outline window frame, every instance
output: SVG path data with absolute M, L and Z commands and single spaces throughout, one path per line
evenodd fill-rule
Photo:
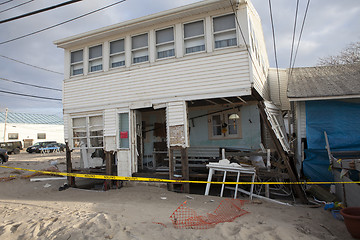
M 140 64 L 147 63 L 150 61 L 149 42 L 149 32 L 146 32 L 144 33 L 133 35 L 130 36 L 131 42 L 131 64 L 134 65 Z M 147 34 L 147 46 L 143 47 L 135 48 L 133 48 L 133 38 L 139 36 Z M 135 64 L 134 59 L 134 53 L 142 50 L 146 50 L 147 52 L 147 59 L 146 61 L 136 62 Z M 145 57 L 144 55 L 143 57 Z
M 125 51 L 126 53 L 126 48 L 125 43 L 126 45 L 125 37 L 124 37 L 122 38 L 121 38 L 109 41 L 109 68 L 110 70 L 113 69 L 123 68 L 126 67 L 126 56 Z M 120 52 L 112 53 L 111 52 L 111 43 L 118 41 L 120 41 L 123 40 L 124 44 L 124 50 Z M 115 57 L 117 56 L 124 56 L 124 65 L 117 66 L 113 67 L 112 64 L 113 64 L 111 60 L 114 56 Z
M 98 72 L 102 72 L 104 68 L 103 57 L 103 49 L 104 51 L 103 43 L 98 44 L 94 45 L 88 47 L 88 73 L 90 74 Z M 101 55 L 100 57 L 90 58 L 90 49 L 99 46 L 101 46 Z M 98 61 L 96 60 L 101 60 L 101 65 L 101 69 L 97 70 L 91 71 L 92 65 L 91 67 L 91 62 Z M 100 66 L 100 65 L 96 65 L 96 66 Z
M 118 150 L 130 150 L 131 148 L 131 142 L 130 140 L 132 132 L 131 125 L 131 116 L 130 111 L 119 111 L 121 112 L 117 112 L 117 147 Z M 127 147 L 122 147 L 120 146 L 121 142 L 121 138 L 120 133 L 121 135 L 120 122 L 120 114 L 128 114 L 128 145 L 130 145 L 126 148 Z
M 205 27 L 206 22 L 205 19 L 198 19 L 190 22 L 186 22 L 182 23 L 182 28 L 183 46 L 184 56 L 195 54 L 202 53 L 206 52 L 207 47 L 206 42 L 206 25 Z M 185 38 L 185 25 L 194 23 L 202 21 L 203 25 L 203 34 L 201 35 L 193 36 Z M 204 43 L 204 50 L 193 52 L 187 53 L 186 42 L 187 41 L 195 39 L 199 39 L 202 38 Z
M 78 149 L 82 148 L 80 146 L 76 147 L 74 143 L 74 140 L 79 139 L 79 140 L 87 138 L 86 139 L 86 149 L 100 149 L 104 148 L 104 115 L 102 114 L 93 114 L 95 115 L 77 116 L 72 116 L 71 119 L 71 145 L 73 149 Z M 91 127 L 101 127 L 102 131 L 102 136 L 92 136 L 90 135 L 91 129 Z M 90 118 L 92 117 L 102 117 L 102 123 L 103 124 L 99 125 L 90 126 Z M 91 139 L 94 138 L 100 138 L 98 137 L 102 137 L 102 146 L 96 147 L 92 147 L 91 144 Z M 74 129 L 85 129 L 86 136 L 82 137 L 74 137 Z M 85 126 L 74 127 L 74 119 L 79 119 L 81 118 L 85 118 Z
M 237 30 L 238 32 L 236 18 L 237 17 L 236 14 L 232 13 L 227 13 L 225 14 L 214 16 L 211 17 L 212 21 L 211 20 L 212 26 L 212 33 L 214 48 L 214 50 L 227 49 L 225 48 L 237 47 L 239 43 L 238 35 Z M 228 16 L 233 14 L 234 18 L 234 23 L 235 27 L 215 32 L 214 26 L 214 21 L 216 18 Z M 228 46 L 222 47 L 216 47 L 216 37 L 214 36 L 228 33 L 232 33 L 230 32 L 234 32 L 236 41 L 236 43 L 237 44 Z
M 156 60 L 162 60 L 171 58 L 175 58 L 176 54 L 175 37 L 175 26 L 173 25 L 163 28 L 157 29 L 155 29 L 155 50 L 156 57 L 155 55 Z M 174 40 L 161 43 L 157 43 L 157 35 L 156 35 L 158 31 L 160 31 L 169 29 L 172 28 L 173 32 L 173 39 Z M 174 54 L 175 55 L 161 58 L 158 57 L 159 50 L 158 52 L 158 47 L 165 46 L 165 45 L 169 45 L 172 44 L 173 48 Z
M 241 116 L 241 111 L 236 108 L 218 113 L 210 114 L 208 116 L 208 136 L 209 140 L 217 140 L 236 139 L 241 139 L 242 137 L 242 128 L 241 123 L 242 125 Z M 213 116 L 218 116 L 216 115 L 220 115 L 220 119 L 221 123 L 225 123 L 227 124 L 226 129 L 227 129 L 226 133 L 221 133 L 223 134 L 214 136 L 213 133 L 213 119 L 212 121 Z M 238 114 L 239 118 L 235 120 L 237 124 L 236 128 L 238 133 L 234 134 L 229 134 L 229 115 L 233 114 L 234 113 Z
M 19 133 L 8 133 L 8 140 L 18 140 L 19 138 Z M 13 135 L 17 137 L 9 137 Z
M 84 49 L 82 48 L 83 49 L 79 49 L 71 51 L 70 52 L 70 75 L 71 77 L 82 76 L 84 75 Z M 77 52 L 79 51 L 82 51 L 82 59 L 81 61 L 73 62 L 72 61 L 72 53 Z M 80 65 L 82 66 L 81 70 L 82 68 L 82 73 L 77 74 L 73 74 L 74 71 L 73 68 L 75 65 Z
M 43 140 L 46 139 L 46 133 L 37 133 L 37 139 Z M 42 134 L 45 136 L 43 138 L 38 136 L 41 136 L 38 134 Z

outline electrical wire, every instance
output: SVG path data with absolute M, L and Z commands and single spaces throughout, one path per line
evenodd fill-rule
M 63 22 L 53 25 L 31 33 L 18 37 L 11 39 L 6 41 L 0 42 L 0 45 L 4 44 L 21 39 L 32 35 L 37 34 L 44 31 L 48 30 L 73 21 L 81 18 L 92 14 L 108 8 L 124 2 L 127 0 L 122 0 L 106 6 L 93 11 L 87 13 Z
M 292 42 L 291 48 L 290 59 L 289 68 L 290 68 L 292 64 L 292 60 L 294 47 L 295 35 L 296 31 L 297 19 L 298 14 L 299 0 L 297 0 L 296 9 L 294 23 L 293 31 Z
M 0 81 L 1 80 L 14 83 L 18 84 L 23 85 L 39 88 L 50 90 L 63 92 L 61 91 L 63 90 L 55 88 L 47 87 L 31 84 L 18 81 L 12 80 L 11 80 L 4 78 L 0 77 Z
M 273 42 L 274 54 L 276 67 L 277 71 L 278 86 L 279 100 L 281 106 L 282 104 L 281 99 L 280 82 L 279 70 L 278 63 L 276 47 L 276 42 L 275 35 L 274 24 L 272 10 L 271 4 L 271 0 L 268 0 L 269 6 L 270 15 L 272 30 Z
M 22 64 L 35 68 L 50 72 L 58 74 L 63 75 L 63 73 L 54 71 L 52 70 L 37 66 L 23 62 L 19 60 L 14 59 L 0 54 L 0 57 L 6 58 L 6 59 L 14 61 L 18 63 Z
M 0 4 L 1 5 L 14 1 L 12 0 L 8 0 L 8 1 L 1 3 Z
M 20 96 L 35 98 L 48 100 L 61 101 L 63 100 L 61 99 L 55 98 L 45 97 L 33 95 L 28 94 L 24 94 L 20 93 L 12 92 L 1 90 L 0 89 L 0 93 L 4 93 L 9 94 Z
M 8 11 L 21 6 L 29 3 L 34 1 L 35 0 L 31 0 L 26 2 L 25 2 L 14 6 L 1 11 L 0 12 L 1 13 Z
M 309 7 L 310 1 L 311 0 L 308 0 L 304 16 L 302 23 L 302 24 L 299 37 L 296 50 L 295 53 L 294 60 L 292 65 L 290 69 L 290 77 L 292 76 L 293 70 L 295 63 L 299 47 L 303 31 L 307 15 Z
M 8 19 L 2 20 L 1 19 L 0 24 L 16 20 L 26 17 L 30 16 L 44 12 L 51 10 L 68 5 L 81 1 L 84 1 L 82 0 L 72 0 L 65 2 L 55 5 L 45 8 L 41 9 L 28 13 L 14 17 Z

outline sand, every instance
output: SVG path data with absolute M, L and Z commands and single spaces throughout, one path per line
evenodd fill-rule
M 14 180 L 0 183 L 0 239 L 10 240 L 15 239 L 77 239 L 145 239 L 185 239 L 275 239 L 352 239 L 343 222 L 333 218 L 330 212 L 326 211 L 322 208 L 313 208 L 303 205 L 286 206 L 264 201 L 247 202 L 243 207 L 248 213 L 230 222 L 217 224 L 214 228 L 201 230 L 193 229 L 175 229 L 169 218 L 173 211 L 184 202 L 199 214 L 206 214 L 214 211 L 223 198 L 215 196 L 207 196 L 169 192 L 165 188 L 140 184 L 125 184 L 123 188 L 106 191 L 92 191 L 72 188 L 62 191 L 57 190 L 64 184 L 64 180 L 37 182 L 31 182 L 27 179 L 18 178 L 32 173 L 0 168 L 0 178 L 12 175 L 19 176 Z M 56 160 L 61 171 L 65 171 L 65 153 L 58 154 L 54 153 L 46 155 L 22 153 L 17 155 L 11 155 L 9 161 L 5 166 L 35 169 L 39 170 L 49 168 L 50 162 Z M 79 162 L 79 158 L 76 152 L 73 156 L 75 166 Z

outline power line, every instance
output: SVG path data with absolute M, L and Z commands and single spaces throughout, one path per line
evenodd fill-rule
M 308 0 L 304 16 L 302 24 L 300 33 L 297 46 L 295 53 L 294 60 L 290 70 L 291 71 L 290 76 L 291 77 L 295 63 L 299 47 L 303 31 L 305 23 L 305 22 L 307 15 L 310 2 L 310 0 Z
M 6 91 L 2 90 L 0 90 L 1 93 L 11 94 L 14 95 L 28 97 L 41 99 L 50 100 L 58 101 L 62 101 L 62 99 L 55 98 L 45 97 L 33 95 L 19 93 Z
M 269 0 L 268 3 L 269 3 L 269 7 L 271 23 L 272 28 L 273 44 L 275 60 L 276 67 L 277 71 L 278 84 L 279 88 L 278 86 L 279 99 L 280 105 L 282 105 L 281 98 L 280 84 L 280 80 L 278 64 L 276 48 L 276 44 L 275 33 L 274 26 L 273 17 L 272 13 L 271 0 Z
M 33 87 L 45 89 L 50 90 L 58 91 L 62 92 L 62 90 L 60 89 L 48 87 L 45 87 L 37 85 L 21 82 L 19 81 L 11 80 L 4 78 L 0 77 L 0 81 L 1 80 L 14 83 L 22 85 L 32 86 Z
M 57 24 L 51 26 L 34 32 L 28 34 L 12 39 L 2 42 L 0 42 L 0 45 L 4 44 L 17 40 L 33 35 L 39 33 L 53 28 L 67 23 L 81 18 L 89 15 L 95 13 L 113 6 L 124 2 L 127 0 L 122 0 L 118 2 L 116 2 L 114 3 L 98 9 L 87 13 L 71 19 Z
M 54 71 L 52 70 L 37 66 L 27 63 L 23 62 L 19 60 L 14 59 L 0 54 L 0 57 L 6 58 L 6 59 L 14 61 L 18 63 L 26 65 L 32 67 L 46 71 L 58 74 L 63 75 L 63 73 Z
M 14 1 L 12 0 L 8 0 L 8 1 L 1 3 L 0 4 L 1 5 Z
M 71 0 L 66 2 L 65 2 L 55 5 L 45 8 L 41 9 L 28 13 L 14 17 L 8 19 L 2 20 L 1 19 L 0 24 L 12 21 L 26 17 L 34 15 L 40 13 L 55 9 L 61 7 L 78 2 L 84 0 Z
M 297 20 L 298 12 L 299 0 L 297 0 L 296 9 L 295 17 L 294 22 L 293 34 L 292 39 L 291 51 L 290 56 L 290 61 L 289 68 L 291 67 L 293 54 L 294 46 L 295 37 L 296 29 Z
M 32 0 L 25 2 L 14 6 L 1 11 L 0 12 L 1 13 L 5 12 L 10 10 L 21 6 L 29 3 L 34 1 L 35 0 Z

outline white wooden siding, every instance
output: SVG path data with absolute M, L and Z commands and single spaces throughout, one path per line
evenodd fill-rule
M 105 73 L 90 75 L 85 78 L 76 78 L 64 81 L 64 111 L 73 110 L 82 111 L 86 108 L 93 109 L 97 107 L 112 104 L 128 104 L 139 101 L 168 102 L 170 98 L 175 98 L 179 100 L 187 99 L 187 100 L 203 98 L 205 96 L 209 97 L 230 96 L 229 91 L 233 94 L 238 93 L 238 96 L 247 91 L 250 92 L 251 85 L 249 71 L 249 63 L 247 51 L 238 49 L 229 53 L 219 54 L 205 54 L 198 57 L 191 57 L 162 64 L 156 64 L 152 66 L 146 65 L 140 65 L 124 71 L 112 71 Z
M 281 107 L 282 110 L 290 110 L 290 104 L 289 100 L 287 96 L 288 74 L 287 70 L 285 69 L 279 69 L 279 79 L 278 77 L 276 68 L 270 68 L 269 71 L 268 79 L 270 94 L 271 101 L 276 105 Z
M 70 136 L 72 136 L 69 133 L 70 128 L 69 130 L 70 127 L 71 129 L 71 124 L 70 119 L 71 121 L 69 114 L 63 114 L 64 130 L 64 140 L 67 141 L 68 141 Z
M 117 110 L 115 109 L 108 109 L 104 111 L 104 136 L 116 136 L 117 129 L 116 118 L 116 114 Z
M 300 121 L 299 122 L 300 126 L 299 124 L 300 130 L 301 138 L 306 138 L 306 109 L 305 102 L 298 102 L 297 107 L 298 105 L 299 109 L 300 115 L 298 116 Z
M 187 105 L 185 101 L 181 101 L 179 102 L 171 102 L 167 103 L 166 114 L 168 147 L 173 146 L 177 146 L 188 147 L 189 145 L 188 119 L 187 109 Z

